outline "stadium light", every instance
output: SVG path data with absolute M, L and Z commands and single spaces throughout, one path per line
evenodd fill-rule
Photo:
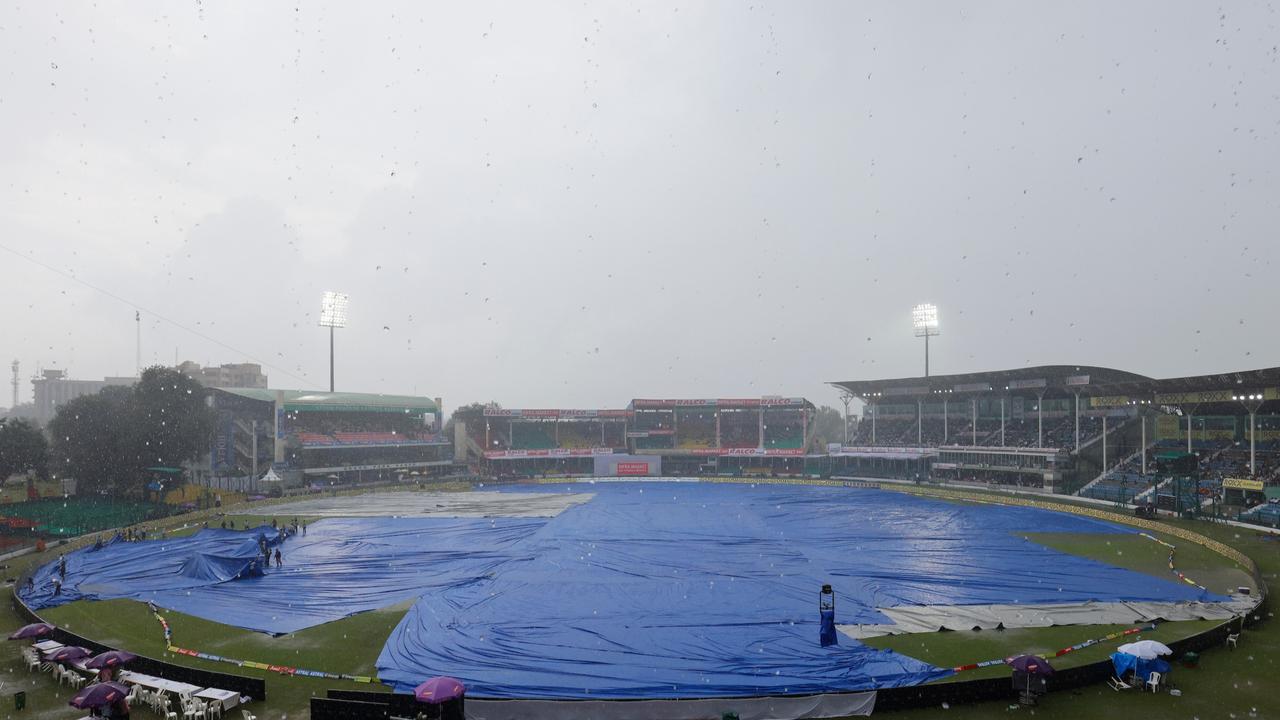
M 329 391 L 334 393 L 334 329 L 344 327 L 347 319 L 348 295 L 332 291 L 325 291 L 322 297 L 322 307 L 319 322 L 320 326 L 330 328 L 330 378 Z
M 925 377 L 929 377 L 929 337 L 940 335 L 937 306 L 924 302 L 913 307 L 912 316 L 915 337 L 923 337 L 925 341 Z

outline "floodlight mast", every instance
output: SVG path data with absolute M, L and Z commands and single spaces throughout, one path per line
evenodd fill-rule
M 334 329 L 345 327 L 348 299 L 347 294 L 331 291 L 325 291 L 322 297 L 322 307 L 319 322 L 319 326 L 328 327 L 330 331 L 330 376 L 329 391 L 334 393 Z
M 916 338 L 922 336 L 925 340 L 925 377 L 929 377 L 929 338 L 940 334 L 937 308 L 934 304 L 925 303 L 914 306 L 912 312 L 913 325 Z

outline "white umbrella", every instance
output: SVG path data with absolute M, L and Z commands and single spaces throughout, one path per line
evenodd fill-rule
M 1144 640 L 1119 646 L 1118 652 L 1130 654 L 1142 659 L 1154 659 L 1160 655 L 1172 655 L 1172 650 L 1165 645 L 1156 641 L 1150 640 Z

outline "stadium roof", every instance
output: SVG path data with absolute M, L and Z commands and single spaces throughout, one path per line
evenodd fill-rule
M 835 382 L 829 384 L 862 398 L 932 396 L 940 393 L 967 394 L 1006 390 L 1018 393 L 1055 395 L 1078 392 L 1085 396 L 1096 397 L 1108 396 L 1152 399 L 1169 404 L 1200 402 L 1231 401 L 1235 393 L 1264 393 L 1273 401 L 1280 392 L 1280 367 L 1264 369 L 1165 379 L 1155 379 L 1129 372 L 1094 366 L 1067 366 L 1057 365 L 972 373 L 878 380 Z
M 885 396 L 915 396 L 946 392 L 955 393 L 985 392 L 1004 389 L 1032 392 L 1062 390 L 1127 382 L 1151 382 L 1150 378 L 1132 373 L 1103 367 L 1076 365 L 1055 365 L 971 373 L 877 380 L 833 382 L 829 383 L 858 397 Z
M 330 412 L 378 412 L 439 413 L 439 408 L 433 398 L 366 393 L 326 392 L 291 390 L 276 390 L 257 388 L 214 388 L 214 392 L 222 392 L 246 399 L 273 403 L 278 393 L 283 394 L 284 408 L 287 412 L 321 411 Z

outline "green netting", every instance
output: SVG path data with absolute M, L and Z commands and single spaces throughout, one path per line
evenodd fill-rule
M 159 504 L 111 499 L 70 497 L 38 500 L 0 505 L 0 532 L 22 532 L 56 536 L 73 536 L 132 524 L 169 514 L 172 509 Z

